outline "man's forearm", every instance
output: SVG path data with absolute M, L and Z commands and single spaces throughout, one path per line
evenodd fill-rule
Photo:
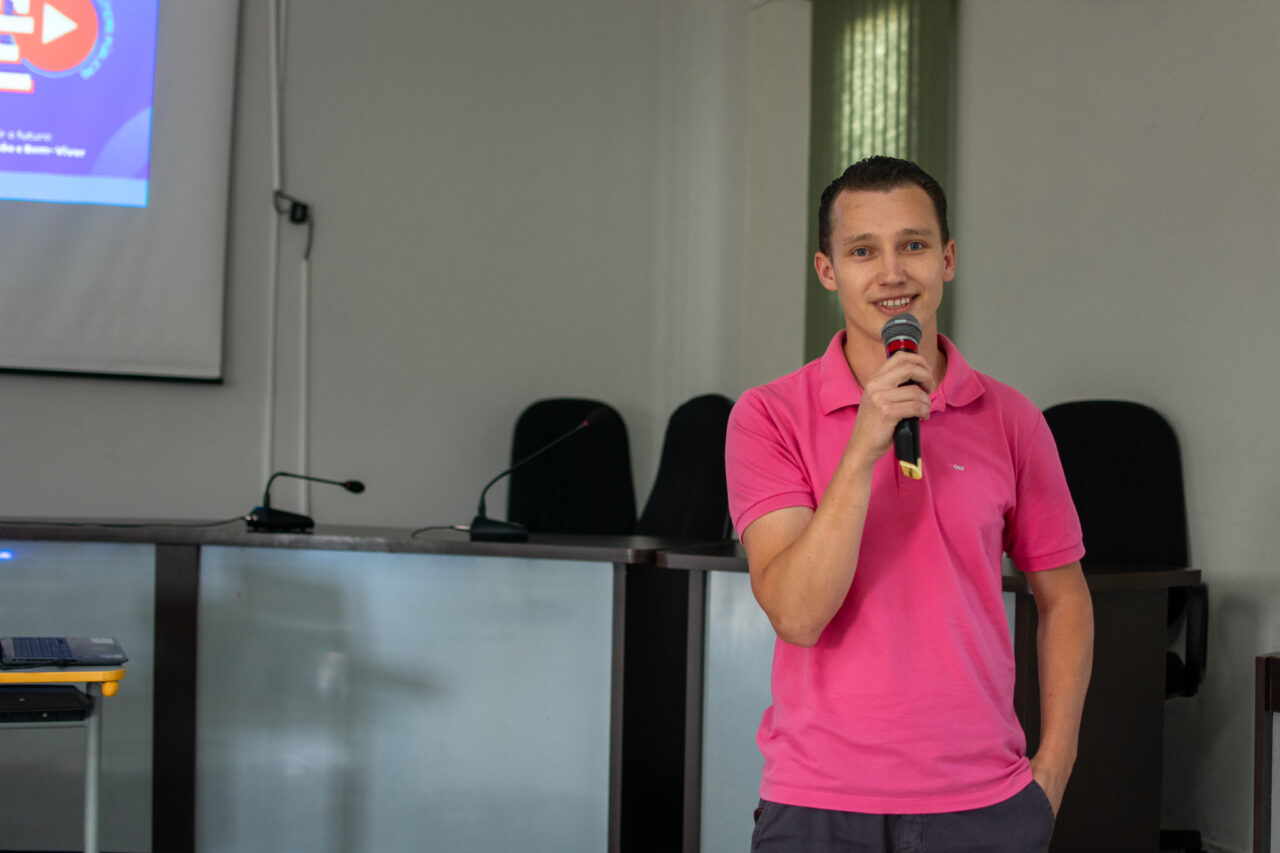
M 837 471 L 817 509 L 789 543 L 752 572 L 753 591 L 781 639 L 802 646 L 814 645 L 847 596 L 854 575 L 869 498 L 871 473 L 869 467 L 861 471 L 846 459 Z M 747 541 L 758 533 L 749 529 L 744 541 L 750 554 L 754 543 Z
M 1038 639 L 1041 706 L 1041 727 L 1040 750 L 1047 748 L 1074 762 L 1084 701 L 1091 671 L 1092 655 L 1092 625 L 1091 610 L 1077 609 L 1073 614 L 1057 612 L 1041 622 Z
M 1068 573 L 1037 593 L 1039 626 L 1037 638 L 1041 709 L 1041 730 L 1039 747 L 1033 759 L 1033 770 L 1056 810 L 1076 759 L 1081 718 L 1092 666 L 1093 640 L 1092 606 L 1087 587 L 1077 564 L 1059 571 Z

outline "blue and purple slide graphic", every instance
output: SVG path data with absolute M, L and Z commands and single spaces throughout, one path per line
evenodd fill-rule
M 148 200 L 159 0 L 0 0 L 0 199 L 145 207 Z

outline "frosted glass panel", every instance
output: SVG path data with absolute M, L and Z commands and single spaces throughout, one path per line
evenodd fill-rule
M 153 678 L 154 547 L 150 545 L 14 541 L 0 539 L 0 549 L 11 556 L 0 564 L 0 636 L 111 636 L 117 638 L 130 658 L 118 694 L 103 701 L 100 836 L 102 850 L 150 851 Z M 48 729 L 0 728 L 0 845 L 5 849 L 40 850 L 79 850 L 82 846 L 84 731 L 83 727 Z
M 203 550 L 200 627 L 198 845 L 202 853 L 273 850 L 358 851 L 600 851 L 607 847 L 612 591 L 613 568 L 607 564 L 451 556 L 209 547 Z
M 740 853 L 750 848 L 752 813 L 758 804 L 760 774 L 764 762 L 754 742 L 762 713 L 771 702 L 769 679 L 775 636 L 770 623 L 751 593 L 747 573 L 709 572 L 707 582 L 707 620 L 705 670 L 701 853 Z

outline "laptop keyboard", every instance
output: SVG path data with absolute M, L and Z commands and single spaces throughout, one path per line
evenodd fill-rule
M 71 651 L 64 638 L 44 637 L 14 637 L 14 649 L 15 657 L 27 659 L 38 659 L 45 658 L 55 660 L 67 659 L 71 657 Z

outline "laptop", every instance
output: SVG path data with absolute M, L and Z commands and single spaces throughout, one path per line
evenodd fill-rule
M 6 667 L 123 665 L 128 659 L 117 641 L 110 638 L 65 637 L 0 637 L 0 666 Z

